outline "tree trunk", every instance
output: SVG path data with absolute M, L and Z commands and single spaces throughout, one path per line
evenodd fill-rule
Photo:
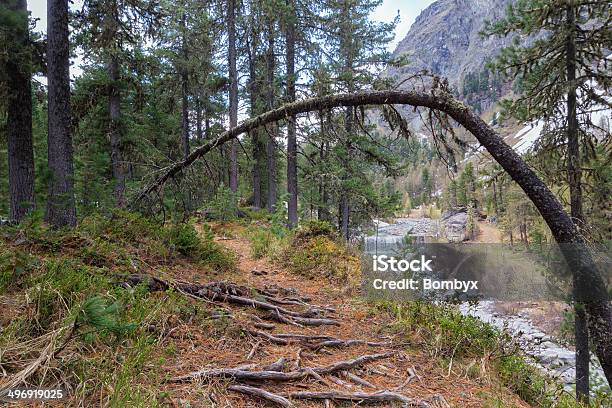
M 181 122 L 182 142 L 184 158 L 188 157 L 190 150 L 189 125 L 189 106 L 188 93 L 189 95 L 188 73 L 184 65 L 181 69 L 181 91 L 182 105 Z M 186 41 L 186 15 L 183 13 L 180 26 L 182 34 L 181 45 L 182 50 L 183 65 L 187 64 L 188 58 L 188 53 Z
M 117 207 L 122 208 L 126 206 L 125 195 L 125 188 L 126 168 L 123 157 L 123 148 L 121 126 L 121 93 L 119 81 L 120 79 L 119 62 L 117 54 L 112 54 L 109 58 L 108 66 L 109 86 L 108 98 L 110 120 L 109 123 L 109 128 L 111 147 L 111 158 L 112 170 L 114 181 L 114 195 Z
M 25 0 L 19 0 L 14 2 L 2 0 L 2 2 L 9 10 L 18 14 L 19 24 L 14 27 L 14 44 L 8 48 L 9 52 L 5 67 L 8 76 L 6 85 L 8 89 L 7 112 L 7 125 L 8 164 L 10 199 L 10 219 L 19 222 L 35 207 L 34 186 L 34 161 L 32 136 L 31 69 L 29 54 L 25 51 L 29 48 L 29 33 L 27 5 Z
M 499 212 L 497 196 L 497 184 L 495 179 L 494 178 L 492 183 L 493 191 L 493 196 L 494 212 L 497 217 L 499 213 Z
M 48 43 L 47 48 L 48 108 L 48 164 L 50 175 L 48 198 L 45 219 L 55 227 L 76 226 L 76 214 L 74 192 L 73 150 L 70 130 L 70 94 L 69 55 L 68 0 L 47 0 L 47 29 Z
M 236 29 L 235 25 L 236 9 L 236 0 L 228 0 L 227 20 L 228 30 L 228 55 L 229 77 L 229 121 L 230 128 L 236 127 L 238 122 L 238 80 L 236 62 Z M 229 185 L 231 192 L 236 193 L 238 188 L 238 174 L 237 151 L 237 144 L 236 140 L 232 140 L 230 144 L 230 154 Z
M 200 142 L 201 142 L 203 138 L 202 121 L 202 108 L 201 99 L 199 95 L 198 95 L 196 99 L 196 137 L 199 143 Z
M 567 168 L 570 197 L 570 208 L 571 216 L 578 227 L 578 233 L 583 226 L 581 175 L 581 169 L 579 145 L 579 133 L 576 108 L 576 49 L 574 37 L 575 24 L 575 8 L 571 5 L 567 5 L 567 25 L 568 32 L 565 46 L 566 50 L 566 64 L 567 80 L 570 85 L 568 90 L 567 103 Z M 582 304 L 575 302 L 575 323 L 576 377 L 576 399 L 588 406 L 589 399 L 589 367 L 590 363 L 587 318 Z M 580 285 L 575 280 L 574 285 Z
M 266 146 L 266 159 L 267 181 L 267 208 L 268 212 L 273 213 L 277 198 L 276 166 L 275 136 L 277 136 L 278 128 L 274 123 L 268 131 Z M 268 105 L 268 109 L 271 110 L 275 107 L 276 103 L 275 81 L 274 81 L 276 65 L 274 49 L 275 47 L 274 24 L 271 18 L 268 25 L 268 45 L 266 57 L 267 67 L 266 71 L 267 75 L 266 79 L 268 95 L 267 94 Z
M 296 130 L 295 116 L 293 115 L 288 117 L 287 126 L 287 177 L 288 205 L 288 228 L 295 228 L 298 224 L 298 194 L 297 153 Z M 295 9 L 295 0 L 287 0 L 287 4 L 289 13 L 286 20 L 286 59 L 287 93 L 287 102 L 292 103 L 295 99 L 295 20 L 296 16 Z
M 263 95 L 261 74 L 258 74 L 258 68 L 261 68 L 262 58 L 257 55 L 258 51 L 258 33 L 255 25 L 251 20 L 250 38 L 247 38 L 247 47 L 249 67 L 249 79 L 248 88 L 250 96 L 250 102 L 251 116 L 256 116 L 264 109 L 262 98 Z M 265 166 L 264 157 L 264 149 L 262 143 L 262 129 L 256 129 L 250 132 L 252 148 L 252 203 L 255 208 L 262 208 L 263 203 L 262 188 L 262 173 Z M 260 66 L 256 66 L 259 62 Z
M 187 159 L 172 166 L 136 196 L 132 204 L 137 203 L 169 179 L 176 175 L 210 150 L 236 138 L 240 134 L 296 114 L 342 106 L 358 106 L 392 104 L 401 104 L 432 109 L 444 112 L 469 131 L 523 190 L 538 210 L 550 229 L 556 241 L 562 245 L 563 253 L 573 273 L 577 278 L 580 297 L 577 299 L 583 301 L 588 315 L 589 331 L 608 382 L 612 382 L 612 310 L 605 284 L 583 238 L 557 198 L 520 156 L 504 142 L 502 138 L 476 114 L 465 105 L 454 98 L 451 94 L 441 90 L 432 90 L 428 92 L 414 91 L 366 91 L 349 94 L 330 95 L 324 97 L 307 99 L 286 105 L 245 121 L 238 126 L 223 133 L 217 138 L 194 150 Z

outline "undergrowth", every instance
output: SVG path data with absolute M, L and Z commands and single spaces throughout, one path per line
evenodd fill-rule
M 391 329 L 402 334 L 410 341 L 411 345 L 424 350 L 437 360 L 444 369 L 458 371 L 464 375 L 487 382 L 497 382 L 504 386 L 528 403 L 536 407 L 575 408 L 581 407 L 573 396 L 563 390 L 562 386 L 551 378 L 543 374 L 522 355 L 518 346 L 506 331 L 499 330 L 475 317 L 463 315 L 455 306 L 448 304 L 435 305 L 426 301 L 400 302 L 378 302 L 373 307 L 373 313 L 386 313 L 393 318 L 394 323 Z M 591 401 L 592 407 L 604 407 L 610 396 L 599 392 Z M 501 406 L 492 402 L 491 406 L 506 407 L 501 401 Z
M 205 305 L 195 305 L 183 296 L 172 292 L 150 293 L 146 287 L 126 288 L 117 284 L 126 273 L 167 273 L 185 266 L 202 271 L 232 271 L 235 266 L 234 255 L 214 241 L 212 230 L 205 225 L 200 231 L 190 223 L 159 224 L 137 214 L 118 211 L 111 217 L 94 216 L 83 219 L 77 228 L 71 230 L 49 229 L 35 217 L 19 226 L 3 227 L 0 231 L 0 328 L 0 366 L 9 379 L 36 360 L 50 343 L 61 358 L 53 358 L 26 380 L 29 386 L 54 386 L 60 384 L 80 406 L 106 405 L 116 407 L 132 406 L 151 407 L 164 405 L 165 396 L 158 391 L 166 375 L 162 367 L 168 347 L 159 344 L 161 327 L 181 321 L 198 322 L 203 329 L 207 329 L 209 311 Z M 211 327 L 211 334 L 218 329 Z
M 290 271 L 308 278 L 323 278 L 344 284 L 356 285 L 360 282 L 361 264 L 357 253 L 345 243 L 338 238 L 332 226 L 326 222 L 314 220 L 304 222 L 296 231 L 290 231 L 277 225 L 273 221 L 266 225 L 260 223 L 247 227 L 247 237 L 250 241 L 252 254 L 254 258 L 268 257 L 276 261 Z

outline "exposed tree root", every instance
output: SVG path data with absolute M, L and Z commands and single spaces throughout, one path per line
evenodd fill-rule
M 226 389 L 236 392 L 255 397 L 259 398 L 264 399 L 277 405 L 284 407 L 295 407 L 288 399 L 277 394 L 272 393 L 256 387 L 240 385 L 231 385 Z
M 230 368 L 204 369 L 171 379 L 170 382 L 184 382 L 196 380 L 209 380 L 215 378 L 232 378 L 241 381 L 254 381 L 259 382 L 263 381 L 286 382 L 301 380 L 307 378 L 310 370 L 320 375 L 325 375 L 348 370 L 368 363 L 374 361 L 391 357 L 396 353 L 390 353 L 392 352 L 361 356 L 351 360 L 337 362 L 327 366 L 312 368 L 305 368 L 285 373 L 277 371 L 252 371 Z
M 247 296 L 252 293 L 268 299 L 274 298 L 272 294 L 265 290 L 253 289 L 226 282 L 212 282 L 204 285 L 182 282 L 167 282 L 153 276 L 140 274 L 131 274 L 120 283 L 125 286 L 135 286 L 139 284 L 145 284 L 152 291 L 166 290 L 172 287 L 190 297 L 206 301 L 226 303 L 252 307 L 270 312 L 268 318 L 298 327 L 307 326 L 336 325 L 341 324 L 336 320 L 319 317 L 325 313 L 324 308 L 304 303 L 299 306 L 307 307 L 307 311 L 294 311 L 281 306 L 249 297 Z M 262 322 L 257 323 L 263 327 Z
M 349 372 L 350 371 L 342 371 L 341 374 L 348 379 L 356 384 L 370 388 L 376 389 L 374 388 L 376 388 L 374 385 L 358 376 Z
M 417 400 L 395 392 L 387 391 L 382 391 L 375 393 L 365 393 L 361 392 L 345 393 L 336 391 L 318 392 L 298 391 L 282 395 L 294 399 L 307 399 L 324 400 L 347 401 L 352 401 L 364 403 L 398 402 L 403 404 L 405 407 L 412 406 L 425 408 L 429 408 L 431 405 L 423 401 Z

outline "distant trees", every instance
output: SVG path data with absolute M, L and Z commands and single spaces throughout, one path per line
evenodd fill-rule
M 27 6 L 25 0 L 0 0 L 0 24 L 3 28 L 0 32 L 0 83 L 1 95 L 5 95 L 4 102 L 0 102 L 6 110 L 6 127 L 8 151 L 8 173 L 10 197 L 10 219 L 19 222 L 35 207 L 34 186 L 35 178 L 32 127 L 32 106 L 30 102 L 32 98 L 31 88 L 32 60 Z

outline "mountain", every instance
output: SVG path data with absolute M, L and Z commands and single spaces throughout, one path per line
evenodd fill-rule
M 406 36 L 398 45 L 393 54 L 395 58 L 402 56 L 408 57 L 408 65 L 400 68 L 390 68 L 385 74 L 398 77 L 400 82 L 416 72 L 425 69 L 431 72 L 448 78 L 450 85 L 461 89 L 463 81 L 468 74 L 482 71 L 487 60 L 493 57 L 499 50 L 510 43 L 511 37 L 502 38 L 492 37 L 483 39 L 479 34 L 487 20 L 493 21 L 504 16 L 508 5 L 513 0 L 438 0 L 425 9 L 417 18 Z

